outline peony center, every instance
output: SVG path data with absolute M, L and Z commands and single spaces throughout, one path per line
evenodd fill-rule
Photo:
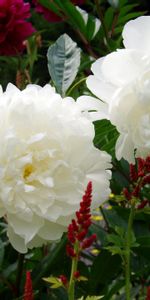
M 34 168 L 32 164 L 27 164 L 24 169 L 23 176 L 24 179 L 26 180 L 31 174 L 34 170 Z

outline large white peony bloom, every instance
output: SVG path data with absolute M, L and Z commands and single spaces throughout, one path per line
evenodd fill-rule
M 136 156 L 140 156 L 145 157 L 150 154 L 150 16 L 142 16 L 126 24 L 123 31 L 123 42 L 126 49 L 118 50 L 110 54 L 103 58 L 98 59 L 92 66 L 92 71 L 94 75 L 89 76 L 87 80 L 87 86 L 92 92 L 94 94 L 103 101 L 101 109 L 101 118 L 109 119 L 117 128 L 120 135 L 116 144 L 116 156 L 119 160 L 123 157 L 130 162 L 134 162 L 134 153 L 136 150 Z
M 11 84 L 9 84 L 5 92 L 0 92 L 0 201 L 0 216 L 5 216 L 8 223 L 8 236 L 10 241 L 14 248 L 20 252 L 25 253 L 28 248 L 39 246 L 48 241 L 55 241 L 59 239 L 69 223 L 75 212 L 79 207 L 79 203 L 87 183 L 91 180 L 93 184 L 93 207 L 97 206 L 108 197 L 109 191 L 109 180 L 111 176 L 110 171 L 106 170 L 110 167 L 110 157 L 107 153 L 100 151 L 94 147 L 93 143 L 94 133 L 94 127 L 91 120 L 95 118 L 94 113 L 88 113 L 88 106 L 85 112 L 86 104 L 80 99 L 76 102 L 70 98 L 62 99 L 49 84 L 42 88 L 35 85 L 29 85 L 25 90 L 21 91 Z

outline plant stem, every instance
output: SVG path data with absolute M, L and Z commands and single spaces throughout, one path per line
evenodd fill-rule
M 76 253 L 76 257 L 73 258 L 72 261 L 71 273 L 70 278 L 68 292 L 68 300 L 72 300 L 76 299 L 74 297 L 75 292 L 74 294 L 75 286 L 74 273 L 77 271 L 78 261 L 79 246 L 79 242 L 77 241 L 74 247 L 75 253 Z
M 18 297 L 20 293 L 20 285 L 22 277 L 23 269 L 24 258 L 24 254 L 19 253 L 18 258 L 18 265 L 17 269 L 16 284 L 16 290 L 17 292 L 16 293 Z
M 128 223 L 127 233 L 126 238 L 125 261 L 125 284 L 126 296 L 126 300 L 131 300 L 130 293 L 130 264 L 131 252 L 130 247 L 131 249 L 131 238 L 132 228 L 134 216 L 134 205 L 132 204 L 130 213 Z
M 81 79 L 72 86 L 68 91 L 66 96 L 69 96 L 75 88 L 87 79 L 87 78 L 88 77 L 84 78 Z
M 100 4 L 99 6 L 99 1 L 97 0 L 95 0 L 96 7 L 98 16 L 100 21 L 103 28 L 103 29 L 105 36 L 106 41 L 108 50 L 111 51 L 109 44 L 109 36 L 108 32 L 104 19 L 103 14 L 101 8 Z
M 95 59 L 99 58 L 99 54 L 98 56 L 93 50 L 90 44 L 86 38 L 81 32 L 80 30 L 75 28 L 74 31 L 75 29 L 75 33 L 76 32 L 83 43 L 86 50 L 88 54 L 92 57 L 97 58 Z

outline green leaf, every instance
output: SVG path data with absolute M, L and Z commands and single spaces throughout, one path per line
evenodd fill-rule
M 85 37 L 86 31 L 86 29 L 84 21 L 81 14 L 79 12 L 77 8 L 69 1 L 55 0 L 55 3 L 60 7 L 63 12 L 67 17 L 67 22 L 75 28 L 73 29 L 80 31 Z
M 104 248 L 111 252 L 112 255 L 117 255 L 115 254 L 121 255 L 121 256 L 125 254 L 125 250 L 123 250 L 119 247 L 115 246 L 109 246 Z
M 137 242 L 139 243 L 141 247 L 148 247 L 150 250 L 150 236 L 146 235 L 144 236 L 142 236 L 137 238 Z
M 129 210 L 125 208 L 119 207 L 115 207 L 114 205 L 113 209 L 109 210 L 103 208 L 103 212 L 106 219 L 108 223 L 111 228 L 115 228 L 116 226 L 121 227 L 126 230 L 127 230 L 128 219 L 129 215 Z
M 89 282 L 91 290 L 90 292 L 92 293 L 96 290 L 98 291 L 100 285 L 103 284 L 107 284 L 108 286 L 108 282 L 112 280 L 117 273 L 118 275 L 118 273 L 121 268 L 121 260 L 120 256 L 116 255 L 112 255 L 109 251 L 105 250 L 102 249 L 102 250 L 99 255 L 95 258 L 93 265 L 91 267 L 90 281 Z M 111 265 L 111 269 L 110 267 Z
M 108 0 L 109 4 L 114 8 L 116 8 L 114 9 L 118 8 L 119 4 L 119 0 Z
M 143 15 L 143 12 L 130 12 L 130 13 L 122 17 L 118 20 L 118 25 L 124 24 L 123 25 L 130 20 L 131 20 Z
M 4 244 L 0 238 L 0 266 L 1 268 L 3 261 L 4 257 L 4 253 L 5 247 L 4 249 Z
M 123 9 L 120 10 L 119 17 L 119 18 L 127 15 L 127 13 L 131 12 L 133 9 L 134 8 L 138 6 L 138 4 L 131 4 L 127 5 L 121 8 Z
M 48 61 L 48 69 L 51 77 L 55 85 L 58 92 L 63 96 L 74 80 L 77 74 L 79 68 L 80 62 L 80 50 L 77 46 L 77 45 L 67 34 L 63 34 L 57 39 L 56 43 L 49 47 L 47 55 Z
M 97 237 L 97 238 L 100 242 L 102 245 L 106 245 L 107 241 L 107 232 L 103 229 L 105 228 L 103 228 L 98 224 L 93 223 L 90 227 L 89 229 L 89 233 L 91 234 L 95 233 Z
M 56 4 L 51 2 L 52 1 L 46 0 L 39 0 L 37 1 L 47 9 L 54 12 L 55 13 L 60 16 L 62 15 L 60 12 L 59 8 Z
M 57 263 L 60 267 L 61 259 L 62 261 L 62 256 L 65 252 L 66 242 L 66 237 L 64 234 L 64 236 L 60 242 L 61 243 L 57 243 L 52 251 L 37 264 L 36 263 L 35 267 L 32 272 L 33 284 L 35 286 L 37 285 L 38 287 L 38 284 L 42 277 L 48 276 L 46 275 L 48 274 L 52 274 L 56 268 Z
M 106 151 L 113 156 L 115 155 L 115 145 L 118 135 L 118 133 L 115 127 L 107 120 L 102 120 L 100 121 L 96 121 L 95 124 L 95 137 L 94 142 L 95 146 L 101 149 Z
M 106 26 L 108 30 L 110 29 L 113 21 L 114 15 L 114 9 L 111 7 L 109 7 L 106 11 L 104 17 L 104 21 Z
M 124 246 L 124 242 L 118 235 L 114 234 L 108 234 L 107 238 L 108 240 L 108 242 L 113 243 L 115 246 L 122 247 Z
M 105 300 L 109 300 L 110 298 L 110 300 L 114 298 L 111 297 L 116 294 L 124 285 L 124 280 L 119 280 L 118 282 L 118 280 L 114 282 L 113 283 L 109 291 L 108 290 L 108 294 L 105 295 Z
M 86 26 L 86 36 L 89 41 L 92 40 L 93 36 L 94 38 L 95 29 L 96 23 L 95 25 L 96 20 L 93 19 L 95 18 L 93 18 L 89 15 L 88 14 L 88 18 Z
M 56 277 L 50 276 L 52 277 L 43 278 L 43 280 L 51 284 L 52 284 L 51 287 L 53 289 L 58 288 L 63 286 L 62 282 Z
M 86 298 L 82 297 L 79 299 L 77 300 L 99 300 L 103 298 L 105 296 L 87 296 Z
M 89 279 L 84 276 L 79 276 L 79 278 L 77 278 L 77 281 L 80 281 L 78 282 L 83 281 L 89 281 L 87 280 Z
M 92 15 L 88 13 L 84 10 L 78 7 L 77 8 L 77 9 L 82 16 L 85 24 L 86 30 L 86 37 L 88 41 L 91 41 L 95 36 L 99 30 L 101 25 L 101 24 L 100 20 L 96 18 Z

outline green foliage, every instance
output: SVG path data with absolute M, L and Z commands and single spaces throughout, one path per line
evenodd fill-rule
M 81 8 L 87 12 L 87 21 L 85 22 L 81 12 L 69 1 L 53 0 L 38 0 L 44 7 L 52 11 L 62 18 L 62 22 L 58 23 L 49 22 L 41 15 L 36 13 L 33 5 L 31 11 L 31 21 L 38 31 L 28 39 L 27 48 L 22 55 L 13 57 L 1 56 L 0 61 L 1 85 L 5 89 L 8 82 L 16 83 L 21 90 L 29 83 L 37 83 L 43 86 L 51 80 L 59 93 L 76 98 L 82 94 L 91 95 L 86 86 L 86 78 L 90 73 L 91 64 L 98 58 L 123 47 L 122 40 L 122 31 L 126 22 L 145 13 L 149 14 L 149 1 L 133 0 L 105 0 L 97 1 L 100 9 L 100 15 L 94 0 L 87 0 Z M 93 249 L 97 251 L 94 255 L 91 249 L 83 252 L 80 258 L 79 269 L 82 275 L 76 282 L 76 299 L 81 300 L 121 300 L 125 299 L 124 286 L 124 263 L 122 258 L 125 254 L 126 236 L 130 211 L 130 202 L 127 209 L 124 204 L 124 195 L 120 193 L 124 187 L 130 187 L 129 166 L 125 160 L 117 161 L 115 155 L 115 146 L 118 135 L 117 129 L 107 120 L 95 121 L 95 134 L 94 143 L 97 148 L 108 152 L 112 157 L 112 172 L 111 189 L 115 196 L 109 199 L 110 210 L 104 205 L 97 213 L 104 220 L 93 221 L 88 234 L 96 233 L 97 239 Z M 69 279 L 71 263 L 66 254 L 66 236 L 64 235 L 60 242 L 31 250 L 24 257 L 21 272 L 20 270 L 18 253 L 9 245 L 6 233 L 7 219 L 3 218 L 0 225 L 0 299 L 9 300 L 22 299 L 23 297 L 26 270 L 31 270 L 35 300 L 68 300 L 67 292 L 58 278 L 62 273 Z M 131 280 L 132 286 L 131 290 L 132 294 L 131 299 L 137 299 L 142 300 L 146 299 L 146 288 L 150 283 L 150 208 L 146 207 L 135 212 L 133 227 L 130 238 L 131 246 L 131 265 L 132 269 Z M 149 199 L 150 186 L 148 184 L 142 192 L 144 198 Z M 100 18 L 101 26 L 95 36 L 96 18 Z
M 50 276 L 52 277 L 43 278 L 43 280 L 51 284 L 51 288 L 54 289 L 58 288 L 63 286 L 62 282 L 56 277 Z
M 99 300 L 103 298 L 103 296 L 98 296 L 100 297 L 94 296 L 89 296 L 85 298 L 83 297 L 82 297 L 79 299 L 77 300 Z

